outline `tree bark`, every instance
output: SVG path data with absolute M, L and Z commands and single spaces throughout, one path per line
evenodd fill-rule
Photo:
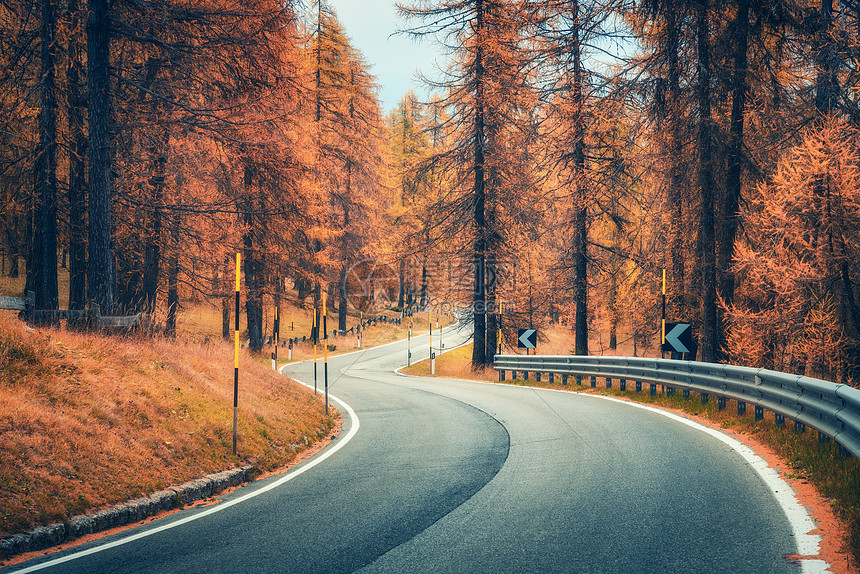
M 173 214 L 171 226 L 171 245 L 170 256 L 168 264 L 167 315 L 165 329 L 165 334 L 171 337 L 175 337 L 176 333 L 176 320 L 179 306 L 178 291 L 180 226 L 181 222 L 180 215 L 178 211 Z
M 149 181 L 150 193 L 145 234 L 143 275 L 142 284 L 143 308 L 145 312 L 152 313 L 156 304 L 161 253 L 162 202 L 166 173 L 167 159 L 166 155 L 167 142 L 163 140 L 161 149 L 150 149 L 152 156 L 151 167 L 153 174 Z
M 112 228 L 111 209 L 112 180 L 111 105 L 110 67 L 109 59 L 110 49 L 110 21 L 108 0 L 89 0 L 89 17 L 87 23 L 87 58 L 89 105 L 89 127 L 90 145 L 89 149 L 88 206 L 88 299 L 98 304 L 103 315 L 112 313 L 114 304 L 114 274 L 111 235 Z
M 730 308 L 733 303 L 735 287 L 735 276 L 731 269 L 734 244 L 739 224 L 739 204 L 741 190 L 744 126 L 744 114 L 746 98 L 747 56 L 749 19 L 749 0 L 738 0 L 737 15 L 734 26 L 735 51 L 734 56 L 732 107 L 730 123 L 730 138 L 728 150 L 726 181 L 726 192 L 723 208 L 723 231 L 719 249 L 717 265 L 721 275 L 721 284 L 720 293 L 725 305 Z
M 670 257 L 671 273 L 667 279 L 668 307 L 677 319 L 686 316 L 685 287 L 686 273 L 684 247 L 684 235 L 687 231 L 684 227 L 684 203 L 685 191 L 684 180 L 682 176 L 683 152 L 680 75 L 678 56 L 679 46 L 679 32 L 675 5 L 670 3 L 666 9 L 668 71 L 669 81 L 669 100 L 668 112 L 670 124 L 669 129 L 669 156 L 670 166 L 668 200 L 671 217 Z
M 477 36 L 474 72 L 476 93 L 475 101 L 473 135 L 474 139 L 473 180 L 473 231 L 474 235 L 472 252 L 473 264 L 473 297 L 472 304 L 473 326 L 473 344 L 472 365 L 473 369 L 483 368 L 487 363 L 485 348 L 486 338 L 485 263 L 486 237 L 485 204 L 485 174 L 484 157 L 485 131 L 484 121 L 485 73 L 483 57 L 484 9 L 484 0 L 475 0 L 476 20 L 474 32 Z
M 28 268 L 28 275 L 31 271 L 36 274 L 35 287 L 35 304 L 38 309 L 53 310 L 58 309 L 57 260 L 57 166 L 56 156 L 57 120 L 55 45 L 56 23 L 56 0 L 40 0 L 41 14 L 40 40 L 41 48 L 41 71 L 39 129 L 39 150 L 36 181 L 38 202 L 37 223 L 34 230 L 34 246 L 38 253 L 32 268 Z
M 348 310 L 347 306 L 348 302 L 347 297 L 347 273 L 348 269 L 346 261 L 341 268 L 339 282 L 338 318 L 338 330 L 345 331 L 347 323 L 347 314 Z
M 68 124 L 70 144 L 69 163 L 69 270 L 70 280 L 68 309 L 73 310 L 81 310 L 85 308 L 86 298 L 86 275 L 87 271 L 86 254 L 86 156 L 88 144 L 84 123 L 87 104 L 82 90 L 83 70 L 82 50 L 83 46 L 83 27 L 82 10 L 78 0 L 68 0 L 67 10 L 70 29 L 68 49 L 69 61 L 67 72 L 68 110 Z
M 243 212 L 245 228 L 243 235 L 243 266 L 246 290 L 246 308 L 249 342 L 249 348 L 252 352 L 259 353 L 263 347 L 262 310 L 262 266 L 260 258 L 255 218 L 250 208 L 253 180 L 251 167 L 246 167 L 244 172 L 245 194 L 245 208 Z
M 708 0 L 699 0 L 697 14 L 697 41 L 699 80 L 697 89 L 699 121 L 697 140 L 699 151 L 699 185 L 701 194 L 699 244 L 701 255 L 701 270 L 702 320 L 700 349 L 702 362 L 715 362 L 719 338 L 716 301 L 716 279 L 714 202 L 713 196 L 714 182 L 712 160 L 710 83 L 711 79 L 708 15 Z
M 575 321 L 574 330 L 576 355 L 588 355 L 588 286 L 587 223 L 588 207 L 585 171 L 585 138 L 584 129 L 581 55 L 579 13 L 578 1 L 573 1 L 572 5 L 573 38 L 571 48 L 571 57 L 573 65 L 573 74 L 571 90 L 571 98 L 575 113 L 573 139 L 574 137 L 573 167 L 574 189 L 573 224 L 574 229 L 573 246 L 574 267 L 573 290 L 575 309 Z

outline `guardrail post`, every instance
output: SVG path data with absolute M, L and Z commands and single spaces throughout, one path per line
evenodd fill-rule
M 724 410 L 726 406 L 726 398 L 721 396 L 722 397 L 718 397 L 718 410 Z
M 746 402 L 742 401 L 737 401 L 737 414 L 740 416 L 745 414 L 746 410 Z
M 549 380 L 550 384 L 554 384 L 554 374 L 555 373 L 551 372 L 549 374 Z
M 707 393 L 702 393 L 700 394 L 701 400 L 701 404 L 707 404 L 709 401 L 709 394 Z
M 688 389 L 683 389 L 682 393 L 685 400 L 689 400 L 690 396 L 690 390 Z
M 597 378 L 595 375 L 591 375 L 591 388 L 596 388 Z
M 635 389 L 637 393 L 642 391 L 642 382 L 637 380 L 635 383 Z
M 529 380 L 529 373 L 528 371 L 524 371 L 523 376 L 524 374 L 524 380 Z
M 577 386 L 582 386 L 582 379 L 581 375 L 577 374 L 576 377 L 576 382 Z
M 649 388 L 650 392 L 649 393 L 651 397 L 655 397 L 656 395 L 656 389 L 657 385 L 654 383 L 649 383 Z
M 540 382 L 541 380 L 541 371 L 540 373 L 539 371 L 535 373 L 535 378 L 536 382 Z
M 27 291 L 25 301 L 25 309 L 24 311 L 27 322 L 33 323 L 35 319 L 35 293 L 32 291 Z
M 830 442 L 830 437 L 820 431 L 818 433 L 818 437 L 819 443 L 824 444 L 826 444 Z
M 837 442 L 837 447 L 838 455 L 845 458 L 851 458 L 852 455 L 850 451 L 849 451 L 842 445 L 838 443 Z
M 619 382 L 620 390 L 622 391 L 626 391 L 626 380 L 625 378 L 621 378 Z
M 795 421 L 795 425 L 794 430 L 795 428 L 795 433 L 804 433 L 806 429 L 805 424 L 799 421 Z
M 783 428 L 785 425 L 785 416 L 778 413 L 775 413 L 775 425 L 779 428 Z
M 673 396 L 674 394 L 674 387 L 668 386 L 664 386 L 666 392 L 666 396 L 669 397 Z
M 608 377 L 606 377 L 605 380 L 605 384 L 607 389 L 611 389 L 612 387 L 612 378 Z
M 562 385 L 565 385 L 565 387 L 568 383 L 568 375 L 567 373 L 563 373 L 562 376 Z
M 512 380 L 516 380 L 517 378 L 517 372 L 516 370 L 512 370 Z
M 503 369 L 502 368 L 499 372 L 499 381 L 504 382 L 505 380 L 505 370 Z
M 763 407 L 757 405 L 757 406 L 754 407 L 754 413 L 755 421 L 759 421 L 763 419 L 764 416 Z

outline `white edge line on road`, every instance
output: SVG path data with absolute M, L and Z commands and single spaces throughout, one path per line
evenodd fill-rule
M 346 435 L 331 448 L 312 458 L 304 465 L 294 470 L 290 470 L 281 478 L 261 488 L 233 500 L 213 506 L 206 510 L 177 521 L 98 546 L 20 570 L 15 570 L 14 574 L 22 574 L 38 571 L 116 547 L 183 525 L 219 512 L 274 489 L 295 478 L 319 464 L 334 454 L 350 441 L 358 431 L 360 424 L 358 417 L 351 407 L 343 401 L 330 394 L 329 397 L 343 407 L 350 417 L 352 424 Z M 313 387 L 301 381 L 296 381 L 312 389 Z
M 769 466 L 766 461 L 749 447 L 736 439 L 719 430 L 708 427 L 693 420 L 666 410 L 632 401 L 602 395 L 577 393 L 581 395 L 607 400 L 653 412 L 677 421 L 709 435 L 724 443 L 735 451 L 756 471 L 777 501 L 784 513 L 790 525 L 797 549 L 797 554 L 801 556 L 818 556 L 820 549 L 821 535 L 808 534 L 817 527 L 808 510 L 800 504 L 792 487 L 780 477 L 779 472 Z M 821 560 L 801 560 L 802 574 L 822 574 L 828 572 L 829 564 Z M 547 389 L 476 380 L 464 380 L 472 383 L 495 385 L 502 385 L 513 388 L 571 394 L 571 392 L 559 389 Z M 414 376 L 400 373 L 398 368 L 397 373 L 403 376 Z

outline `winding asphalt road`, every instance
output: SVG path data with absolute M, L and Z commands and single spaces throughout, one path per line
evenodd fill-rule
M 585 395 L 449 380 L 406 377 L 392 372 L 406 361 L 405 343 L 401 342 L 329 359 L 330 391 L 347 405 L 332 403 L 345 413 L 344 431 L 325 451 L 282 476 L 259 481 L 225 496 L 218 505 L 188 510 L 126 532 L 3 570 L 84 573 L 237 573 L 334 572 L 393 573 L 418 572 L 607 573 L 688 572 L 765 573 L 800 572 L 782 557 L 798 553 L 798 537 L 770 486 L 737 451 L 711 435 L 647 409 Z M 305 382 L 314 381 L 310 363 L 290 366 L 289 374 Z M 414 358 L 427 357 L 427 336 L 413 338 Z M 448 347 L 466 338 L 452 327 L 444 334 Z

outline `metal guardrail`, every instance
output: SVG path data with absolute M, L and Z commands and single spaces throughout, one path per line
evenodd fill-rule
M 18 315 L 28 323 L 53 324 L 63 320 L 77 319 L 94 329 L 132 329 L 145 327 L 150 324 L 148 315 L 141 313 L 129 316 L 104 316 L 100 314 L 100 307 L 92 302 L 87 310 L 40 310 L 35 308 L 35 295 L 34 291 L 28 291 L 26 297 L 22 298 L 6 296 L 0 296 L 0 309 L 7 310 L 16 310 L 22 312 Z
M 756 406 L 756 419 L 761 419 L 764 408 L 776 414 L 777 423 L 784 423 L 785 416 L 795 422 L 797 431 L 808 426 L 833 439 L 854 456 L 860 457 L 860 389 L 813 378 L 767 370 L 730 365 L 650 358 L 628 357 L 524 355 L 496 355 L 493 369 L 500 371 L 500 379 L 504 380 L 504 371 L 542 373 L 561 374 L 565 383 L 568 376 L 592 377 L 592 387 L 597 377 L 603 377 L 611 384 L 612 379 L 619 379 L 622 389 L 627 380 L 665 386 L 667 390 L 676 388 L 701 393 L 703 404 L 711 394 L 724 398 L 737 400 L 739 413 L 745 412 L 746 402 Z

